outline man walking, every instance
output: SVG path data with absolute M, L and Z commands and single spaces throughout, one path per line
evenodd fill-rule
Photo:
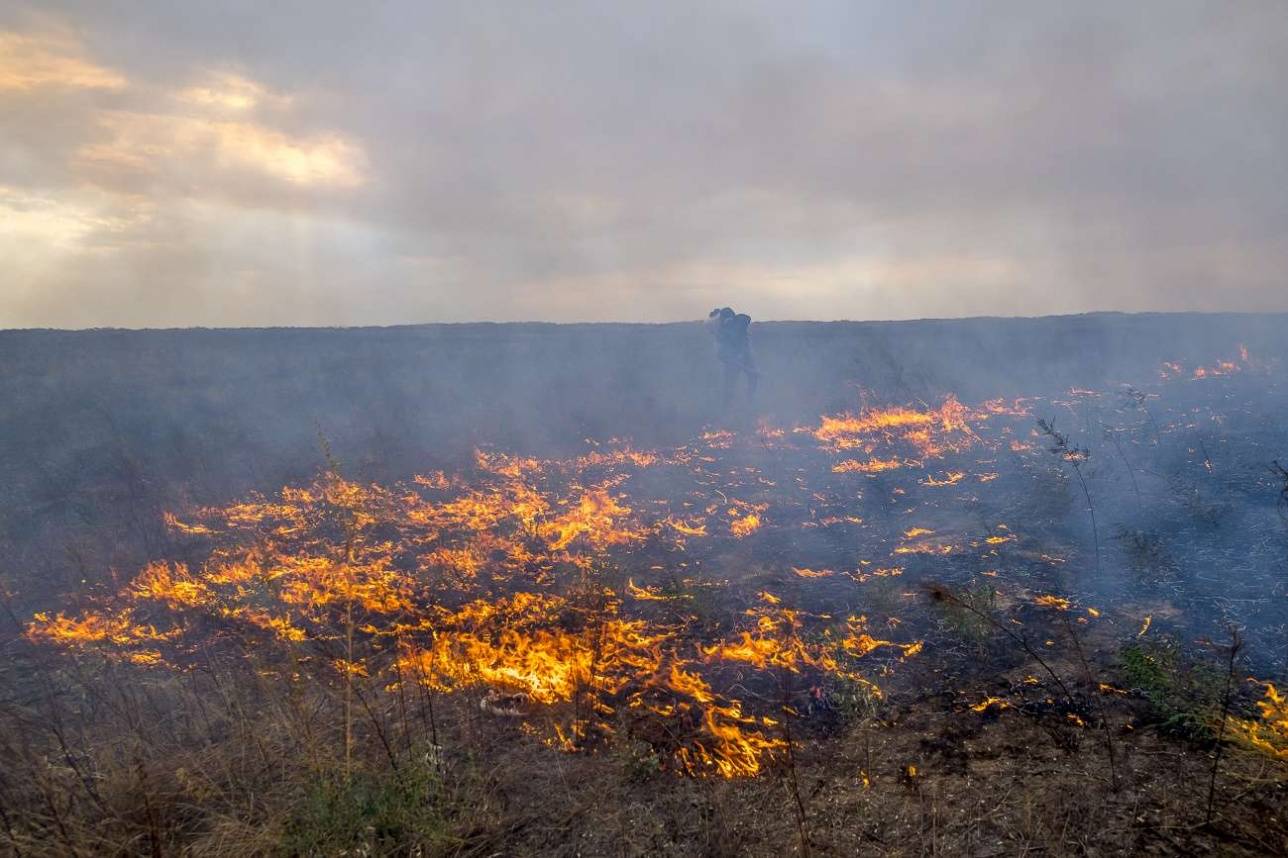
M 723 366 L 723 401 L 726 408 L 732 403 L 740 376 L 746 376 L 748 401 L 754 397 L 759 377 L 750 349 L 749 334 L 750 316 L 746 314 L 736 314 L 729 306 L 712 310 L 709 314 L 707 324 L 716 342 L 717 355 Z

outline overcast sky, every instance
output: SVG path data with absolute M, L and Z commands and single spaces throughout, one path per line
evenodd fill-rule
M 1288 310 L 1288 2 L 1253 2 L 775 3 L 352 2 L 0 2 L 0 327 L 376 324 L 479 320 L 680 320 L 728 303 L 761 319 L 874 319 L 1124 310 Z

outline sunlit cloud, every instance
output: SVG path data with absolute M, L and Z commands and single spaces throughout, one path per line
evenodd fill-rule
M 209 74 L 202 83 L 183 88 L 174 94 L 180 102 L 205 108 L 237 113 L 247 112 L 261 105 L 283 108 L 290 106 L 290 97 L 273 92 L 261 84 L 235 73 L 221 72 Z
M 7 252 L 14 252 L 22 247 L 37 244 L 46 248 L 76 248 L 83 237 L 102 223 L 91 209 L 66 201 L 29 193 L 13 187 L 0 186 L 0 215 L 4 222 L 4 229 L 0 233 L 0 239 L 5 242 Z
M 366 158 L 361 146 L 333 132 L 300 138 L 250 122 L 208 119 L 201 116 L 114 111 L 100 113 L 97 124 L 108 139 L 83 146 L 77 154 L 77 167 L 90 172 L 126 172 L 152 174 L 182 170 L 193 172 L 250 172 L 298 186 L 350 188 L 363 184 Z
M 6 284 L 3 290 L 8 302 L 0 307 L 0 325 L 34 322 L 21 308 L 33 302 L 39 303 L 50 282 L 70 265 L 82 265 L 90 270 L 112 256 L 119 247 L 132 243 L 137 230 L 144 226 L 150 215 L 151 207 L 146 201 L 124 199 L 91 191 L 79 195 L 61 194 L 57 197 L 0 184 L 0 257 L 5 260 Z
M 105 90 L 120 90 L 127 86 L 127 79 L 116 71 L 97 65 L 85 57 L 80 44 L 69 38 L 5 32 L 0 32 L 0 91 L 28 91 L 46 88 Z

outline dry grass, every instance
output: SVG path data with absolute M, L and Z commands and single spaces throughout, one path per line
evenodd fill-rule
M 431 723 L 425 694 L 371 694 L 372 708 L 353 720 L 353 769 L 345 776 L 344 685 L 267 674 L 252 660 L 212 656 L 202 669 L 178 676 L 38 653 L 14 643 L 0 716 L 0 747 L 9 763 L 0 777 L 0 846 L 12 855 L 712 855 L 936 855 L 1233 854 L 1273 854 L 1288 849 L 1288 774 L 1282 765 L 1230 745 L 1224 753 L 1212 822 L 1203 823 L 1213 750 L 1148 729 L 1145 700 L 1116 694 L 1102 700 L 1115 727 L 1121 789 L 1116 792 L 1095 730 L 1051 723 L 1064 717 L 1035 707 L 971 711 L 962 701 L 978 699 L 997 685 L 923 696 L 895 695 L 869 716 L 822 727 L 806 718 L 797 729 L 791 770 L 782 763 L 760 778 L 738 781 L 685 779 L 662 771 L 640 749 L 616 744 L 597 754 L 564 754 L 544 746 L 515 719 L 486 714 L 473 697 L 438 698 Z M 1067 658 L 1051 666 L 1074 675 Z

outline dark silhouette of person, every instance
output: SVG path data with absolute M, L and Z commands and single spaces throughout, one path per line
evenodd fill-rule
M 754 398 L 759 378 L 751 351 L 749 337 L 750 315 L 736 313 L 728 307 L 714 309 L 709 313 L 707 324 L 715 340 L 718 357 L 723 367 L 723 401 L 726 408 L 732 403 L 740 377 L 746 376 L 748 400 Z

